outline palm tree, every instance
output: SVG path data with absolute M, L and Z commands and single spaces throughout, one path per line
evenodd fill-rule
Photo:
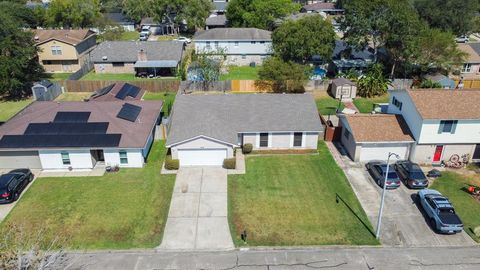
M 364 97 L 368 98 L 382 95 L 386 93 L 387 89 L 391 82 L 384 76 L 383 71 L 383 64 L 377 63 L 371 66 L 367 72 L 366 75 L 360 78 L 357 83 L 357 87 L 358 95 Z

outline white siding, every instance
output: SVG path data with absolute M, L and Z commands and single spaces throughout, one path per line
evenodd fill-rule
M 422 132 L 422 119 L 416 108 L 409 95 L 406 91 L 390 91 L 390 99 L 388 109 L 388 114 L 401 114 L 405 120 L 408 125 L 411 132 L 415 140 L 418 141 Z M 400 111 L 396 106 L 392 104 L 393 97 L 395 97 L 398 101 L 402 102 L 402 108 Z
M 285 149 L 317 149 L 318 141 L 318 133 L 314 132 L 303 132 L 302 145 L 301 147 L 293 147 L 293 137 L 294 132 L 281 132 L 273 133 L 269 132 L 269 147 L 260 147 L 260 133 L 247 133 L 243 134 L 243 144 L 251 143 L 254 149 L 276 149 L 280 150 Z
M 271 41 L 266 41 L 262 43 L 256 40 L 254 45 L 251 41 L 218 41 L 218 47 L 213 39 L 210 43 L 210 48 L 207 47 L 207 41 L 195 41 L 195 46 L 196 52 L 218 51 L 220 49 L 224 50 L 225 54 L 230 55 L 267 55 L 271 54 Z M 238 46 L 236 46 L 236 42 L 238 42 Z
M 40 150 L 39 155 L 42 166 L 42 168 L 46 170 L 67 169 L 71 167 L 74 169 L 92 169 L 94 164 L 93 164 L 91 155 L 89 150 Z M 70 165 L 63 165 L 62 159 L 61 152 L 68 152 L 70 159 Z
M 425 120 L 423 123 L 422 131 L 419 139 L 417 140 L 419 144 L 449 144 L 460 143 L 464 144 L 473 143 L 480 143 L 480 120 L 459 120 L 456 127 L 454 134 L 448 133 L 438 133 L 439 128 L 440 124 L 440 120 Z
M 105 164 L 110 166 L 119 165 L 120 167 L 139 168 L 143 167 L 144 163 L 144 159 L 142 153 L 142 149 L 125 149 L 127 153 L 128 164 L 120 164 L 120 157 L 119 152 L 123 150 L 123 149 L 105 149 L 104 152 Z

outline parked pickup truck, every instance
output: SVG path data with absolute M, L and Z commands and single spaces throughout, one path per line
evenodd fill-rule
M 452 234 L 461 232 L 463 229 L 463 224 L 462 222 L 455 212 L 454 208 L 447 198 L 443 196 L 440 192 L 430 189 L 424 189 L 418 192 L 419 199 L 422 206 L 426 213 L 429 218 L 431 227 L 436 231 L 441 233 L 445 233 Z

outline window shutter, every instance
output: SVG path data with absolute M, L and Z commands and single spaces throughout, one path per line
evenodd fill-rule
M 438 134 L 441 134 L 443 131 L 443 129 L 445 125 L 445 121 L 440 121 L 439 129 L 438 130 Z
M 454 134 L 456 130 L 456 125 L 457 127 L 458 120 L 454 120 L 452 125 L 451 134 Z

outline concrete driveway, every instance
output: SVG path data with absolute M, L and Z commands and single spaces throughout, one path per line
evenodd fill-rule
M 212 167 L 206 168 L 193 167 L 189 168 L 182 168 L 178 171 L 167 222 L 162 242 L 159 249 L 184 250 L 226 250 L 234 248 L 230 233 L 227 217 L 227 170 Z
M 402 182 L 401 187 L 395 190 L 387 190 L 381 228 L 381 240 L 382 244 L 392 246 L 426 247 L 435 246 L 460 246 L 477 245 L 465 232 L 453 235 L 448 235 L 438 234 L 433 231 L 428 224 L 428 220 L 425 215 L 423 210 L 417 199 L 416 190 L 411 190 L 405 187 Z M 374 227 L 376 227 L 381 197 L 382 189 L 374 181 L 365 169 L 364 165 L 345 160 L 344 161 L 345 166 L 344 170 L 356 194 Z

